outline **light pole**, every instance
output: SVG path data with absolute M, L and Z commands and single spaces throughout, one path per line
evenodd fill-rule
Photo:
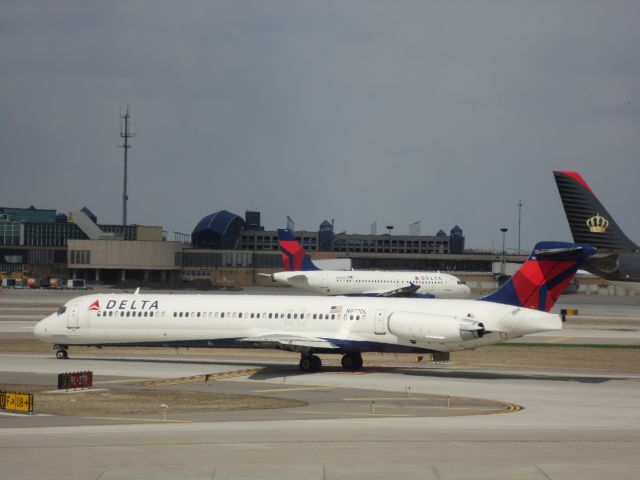
M 520 253 L 521 245 L 521 213 L 522 207 L 524 204 L 523 200 L 519 200 L 518 204 L 517 204 L 519 209 L 518 212 L 518 254 Z
M 509 229 L 505 227 L 503 227 L 499 229 L 502 233 L 502 253 L 501 272 L 501 276 L 505 276 L 505 239 L 506 233 Z

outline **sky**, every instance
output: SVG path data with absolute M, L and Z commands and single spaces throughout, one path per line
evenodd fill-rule
M 289 215 L 298 229 L 317 230 L 322 221 L 335 219 L 335 232 L 369 233 L 374 221 L 382 234 L 390 224 L 398 234 L 409 234 L 409 224 L 420 221 L 422 235 L 461 226 L 469 249 L 501 249 L 503 226 L 508 250 L 518 247 L 518 200 L 522 200 L 521 248 L 530 249 L 537 240 L 572 240 L 551 171 L 578 170 L 630 238 L 640 242 L 638 207 L 640 203 L 640 1 L 607 1 L 307 0 L 59 1 L 3 0 L 0 15 L 0 206 L 50 208 L 64 213 L 88 206 L 102 223 L 122 223 L 123 160 L 119 118 L 128 105 L 136 133 L 129 154 L 128 223 L 163 226 L 166 230 L 190 233 L 201 218 L 222 208 L 243 216 L 246 209 L 260 210 L 266 230 L 284 226 Z

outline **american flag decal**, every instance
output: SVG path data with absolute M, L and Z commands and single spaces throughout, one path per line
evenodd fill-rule
M 338 314 L 342 312 L 342 306 L 331 306 L 330 313 L 334 314 Z

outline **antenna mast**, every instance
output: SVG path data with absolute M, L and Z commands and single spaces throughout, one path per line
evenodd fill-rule
M 129 121 L 130 116 L 129 111 L 129 107 L 127 106 L 125 114 L 121 116 L 121 126 L 120 137 L 124 139 L 123 144 L 118 146 L 124 150 L 124 170 L 123 193 L 123 210 L 122 225 L 127 226 L 127 203 L 128 199 L 127 190 L 127 181 L 128 159 L 128 149 L 132 148 L 128 142 L 129 138 L 135 137 L 135 133 L 130 132 Z

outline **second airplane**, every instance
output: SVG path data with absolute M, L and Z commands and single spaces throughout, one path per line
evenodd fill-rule
M 313 263 L 300 244 L 289 230 L 281 229 L 278 232 L 280 248 L 285 271 L 270 275 L 274 281 L 287 284 L 304 290 L 331 295 L 341 295 L 387 297 L 460 298 L 469 297 L 470 288 L 456 276 L 438 272 L 378 271 L 361 270 L 357 271 L 321 270 Z

